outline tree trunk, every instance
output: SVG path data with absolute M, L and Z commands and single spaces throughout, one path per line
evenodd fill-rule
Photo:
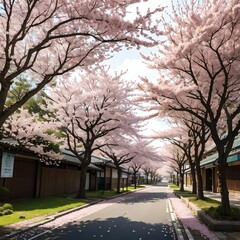
M 221 198 L 221 203 L 222 215 L 227 216 L 230 214 L 230 207 L 229 194 L 227 185 L 226 176 L 226 171 L 227 163 L 223 163 L 218 166 L 219 175 L 220 188 Z
M 137 184 L 136 173 L 134 171 L 134 188 L 136 189 L 137 188 Z
M 195 163 L 193 162 L 194 163 L 190 163 L 191 172 L 192 180 L 192 193 L 195 194 L 197 193 L 197 187 L 196 176 L 195 167 Z
M 179 186 L 179 173 L 177 173 L 176 185 Z
M 183 193 L 184 189 L 184 172 L 180 172 L 180 191 L 182 191 Z
M 119 167 L 117 170 L 118 175 L 117 180 L 117 193 L 120 193 L 120 189 L 121 175 L 121 170 Z
M 203 200 L 205 199 L 203 190 L 203 186 L 202 175 L 200 165 L 200 163 L 197 159 L 196 161 L 196 166 L 197 182 L 197 199 Z
M 86 182 L 86 178 L 87 166 L 82 165 L 81 168 L 80 183 L 79 191 L 77 195 L 78 198 L 86 198 L 85 189 Z
M 149 183 L 148 178 L 149 174 L 146 174 L 146 179 L 147 177 L 146 182 L 148 185 Z

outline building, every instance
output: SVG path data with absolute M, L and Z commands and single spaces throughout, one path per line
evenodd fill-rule
M 10 191 L 9 199 L 29 198 L 42 197 L 66 194 L 77 193 L 79 189 L 81 172 L 81 162 L 68 150 L 64 150 L 62 153 L 63 159 L 60 161 L 53 161 L 47 160 L 41 161 L 41 157 L 25 148 L 19 146 L 16 141 L 6 139 L 0 142 L 0 153 L 1 157 L 0 159 L 1 169 L 0 186 L 6 186 Z M 115 165 L 110 161 L 106 159 L 92 156 L 91 164 L 88 167 L 87 172 L 85 189 L 92 191 L 100 189 L 107 190 L 116 188 L 117 180 L 117 171 Z M 121 180 L 121 187 L 126 187 L 128 180 L 128 173 L 123 169 Z
M 229 194 L 235 195 L 239 197 L 240 197 L 240 173 L 239 175 L 240 169 L 240 136 L 237 136 L 233 144 L 232 150 L 227 160 L 228 166 L 226 172 L 227 183 Z M 210 154 L 203 159 L 200 164 L 202 170 L 203 188 L 205 191 L 220 192 L 219 181 L 217 170 L 217 167 L 218 153 L 213 149 Z M 187 186 L 192 185 L 190 169 L 186 171 L 185 179 L 185 183 Z

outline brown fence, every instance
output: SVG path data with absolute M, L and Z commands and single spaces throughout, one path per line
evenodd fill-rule
M 15 157 L 14 163 L 13 178 L 0 178 L 0 186 L 6 186 L 10 191 L 9 198 L 10 200 L 14 199 L 40 197 L 57 195 L 70 193 L 77 192 L 79 188 L 80 180 L 80 172 L 79 167 L 75 166 L 67 167 L 69 166 L 64 164 L 62 168 L 55 166 L 53 167 L 47 166 L 41 163 L 37 159 L 33 157 L 32 160 L 29 156 L 23 157 Z M 1 159 L 0 164 L 1 166 Z
M 80 170 L 74 169 L 65 169 L 50 167 L 42 167 L 41 179 L 40 188 L 40 197 L 47 196 L 65 194 L 70 193 L 77 192 L 79 188 L 80 178 Z
M 232 166 L 227 168 L 227 173 L 226 171 L 227 179 L 227 183 L 229 191 L 230 194 L 234 194 L 238 196 L 240 196 L 240 165 L 235 165 L 237 166 Z
M 20 157 L 15 157 L 14 166 L 13 176 L 12 178 L 8 178 L 2 179 L 1 177 L 1 186 L 5 185 L 10 191 L 9 197 L 10 199 L 23 198 L 30 198 L 34 197 L 35 193 L 36 174 L 37 164 L 37 160 L 18 158 Z

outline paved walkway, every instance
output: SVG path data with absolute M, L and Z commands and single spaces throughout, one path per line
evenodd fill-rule
M 240 231 L 238 232 L 213 232 L 214 235 L 220 240 L 240 240 Z M 208 191 L 204 191 L 204 196 L 217 201 L 221 202 L 221 197 L 220 193 L 215 193 Z M 230 194 L 229 196 L 230 204 L 239 208 L 240 208 L 240 197 Z M 190 190 L 191 192 L 191 189 L 192 188 L 184 186 L 185 190 Z
M 240 240 L 240 229 L 239 232 L 227 232 L 221 233 L 215 232 L 215 235 L 218 236 L 219 240 L 226 240 L 224 239 L 233 240 Z M 221 197 L 220 193 L 213 193 L 208 191 L 204 191 L 204 196 L 217 201 L 221 202 Z M 240 197 L 238 197 L 234 195 L 229 194 L 229 196 L 230 204 L 236 207 L 240 208 Z
M 215 193 L 208 191 L 204 191 L 204 196 L 217 201 L 221 202 L 221 197 L 220 193 Z M 229 194 L 229 196 L 230 204 L 235 206 L 239 208 L 240 208 L 240 195 L 239 197 L 235 195 Z M 184 189 L 187 190 L 191 191 L 192 190 L 191 187 L 185 186 L 184 185 Z
M 208 191 L 204 191 L 204 196 L 212 199 L 221 202 L 221 197 L 220 193 L 213 193 Z M 234 195 L 229 194 L 231 195 L 229 195 L 230 203 L 230 204 L 235 206 L 239 208 L 240 208 L 240 197 L 238 197 Z
M 185 203 L 172 192 L 170 191 L 168 194 L 168 198 L 169 198 L 177 216 L 177 217 L 181 222 L 183 226 L 185 232 L 188 237 L 188 239 L 195 240 L 200 240 L 204 239 L 211 240 L 218 240 L 218 239 L 213 232 L 209 230 L 207 226 L 202 223 L 187 206 Z

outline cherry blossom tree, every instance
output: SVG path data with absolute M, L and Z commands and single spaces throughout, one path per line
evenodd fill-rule
M 48 94 L 52 98 L 45 101 L 48 103 L 46 110 L 52 112 L 52 116 L 47 115 L 46 120 L 51 126 L 55 126 L 54 131 L 60 131 L 62 138 L 64 138 L 66 143 L 65 146 L 78 158 L 81 165 L 81 172 L 80 187 L 78 197 L 85 198 L 85 187 L 87 166 L 91 163 L 91 156 L 93 152 L 102 148 L 107 144 L 101 139 L 117 129 L 124 129 L 130 133 L 133 131 L 133 126 L 137 119 L 132 112 L 131 102 L 129 98 L 131 95 L 131 83 L 125 83 L 121 78 L 123 74 L 116 74 L 112 76 L 108 73 L 108 69 L 101 67 L 89 72 L 83 73 L 75 79 L 68 79 L 61 82 Z
M 186 155 L 184 151 L 179 147 L 176 147 L 176 145 L 174 145 L 172 151 L 172 157 L 170 157 L 170 160 L 174 162 L 175 162 L 178 167 L 178 171 L 180 179 L 180 191 L 184 191 L 184 179 L 185 169 L 184 167 L 188 160 Z
M 137 174 L 143 165 L 144 163 L 145 162 L 138 159 L 139 158 L 135 158 L 129 163 L 128 168 L 131 172 L 133 175 L 134 188 L 136 189 L 137 187 Z
M 150 179 L 150 183 L 152 183 L 152 179 L 151 177 L 152 173 L 156 171 L 159 167 L 160 161 L 157 161 L 151 158 L 153 157 L 150 154 L 149 156 L 149 160 L 142 165 L 141 168 L 143 171 L 145 175 L 146 179 L 146 184 L 149 184 L 149 177 Z M 161 155 L 161 159 L 162 161 L 162 157 Z
M 227 186 L 226 177 L 227 159 L 230 152 L 235 138 L 239 134 L 240 125 L 239 116 L 240 112 L 239 95 L 240 84 L 239 71 L 239 56 L 240 42 L 239 38 L 240 14 L 240 1 L 236 0 L 233 1 L 212 0 L 208 1 L 188 1 L 184 6 L 174 7 L 174 12 L 171 23 L 165 22 L 164 26 L 165 32 L 165 42 L 162 43 L 158 53 L 149 59 L 152 63 L 152 67 L 159 70 L 159 80 L 156 85 L 145 78 L 145 83 L 148 87 L 147 91 L 149 98 L 157 100 L 161 109 L 180 112 L 186 112 L 203 122 L 205 126 L 209 129 L 218 153 L 218 168 L 222 207 L 222 213 L 227 216 L 230 211 L 229 195 Z
M 148 135 L 148 138 L 152 139 L 155 141 L 165 141 L 170 142 L 180 148 L 185 152 L 191 170 L 192 184 L 192 193 L 197 194 L 197 199 L 204 199 L 203 186 L 202 176 L 200 164 L 205 150 L 205 146 L 210 137 L 209 132 L 204 123 L 200 121 L 190 114 L 185 112 L 181 112 L 169 111 L 169 108 L 165 109 L 161 107 L 161 113 L 153 113 L 153 117 L 162 119 L 167 117 L 168 126 L 167 130 L 158 131 Z M 153 100 L 152 104 L 147 107 L 155 112 L 160 109 L 156 104 L 161 104 L 157 98 L 153 97 L 152 100 Z M 147 94 L 144 87 L 140 86 L 141 90 L 143 90 L 144 95 Z M 141 98 L 140 96 L 140 101 L 142 101 Z M 142 95 L 142 93 L 139 94 Z
M 145 175 L 146 179 L 146 184 L 149 184 L 149 177 L 151 170 L 151 164 L 149 163 L 145 163 L 141 168 L 143 171 Z
M 156 181 L 157 174 L 158 176 L 157 172 L 158 168 L 157 167 L 153 168 L 150 172 L 150 176 L 151 182 L 152 183 Z
M 6 121 L 3 126 L 3 131 L 2 133 L 4 138 L 10 138 L 16 141 L 20 147 L 28 149 L 32 151 L 38 155 L 41 161 L 47 161 L 51 164 L 57 164 L 62 158 L 60 154 L 61 143 L 62 139 L 55 136 L 48 131 L 48 129 L 54 129 L 56 125 L 49 122 L 41 121 L 38 114 L 32 114 L 26 109 L 22 108 L 9 117 Z
M 184 179 L 185 169 L 184 167 L 188 160 L 184 150 L 183 152 L 183 150 L 181 145 L 184 145 L 184 143 L 180 141 L 175 141 L 171 143 L 170 142 L 165 144 L 165 149 L 168 149 L 163 152 L 163 156 L 167 165 L 173 169 L 177 174 L 177 185 L 179 185 L 179 179 L 180 181 L 180 191 L 184 191 Z
M 120 188 L 122 169 L 122 165 L 129 163 L 131 161 L 135 158 L 135 154 L 129 151 L 129 150 L 118 145 L 115 146 L 107 145 L 107 148 L 102 148 L 101 150 L 106 157 L 110 158 L 113 162 L 117 169 L 117 193 L 120 193 Z
M 24 1 L 1 0 L 0 31 L 0 116 L 0 128 L 7 118 L 23 105 L 26 101 L 59 76 L 64 76 L 68 79 L 68 75 L 73 69 L 87 67 L 110 57 L 114 51 L 120 51 L 122 46 L 128 47 L 137 46 L 144 46 L 149 47 L 157 44 L 153 37 L 159 33 L 157 27 L 152 21 L 152 16 L 156 13 L 162 10 L 159 8 L 142 16 L 137 10 L 133 21 L 126 20 L 129 6 L 139 3 L 141 0 L 124 0 L 120 1 L 104 0 L 92 0 L 86 1 L 78 0 L 74 1 L 58 0 L 40 0 Z M 7 100 L 8 93 L 18 80 L 23 78 L 30 87 L 23 95 L 9 106 L 5 104 Z
M 197 181 L 196 180 L 196 176 L 193 180 L 197 186 L 196 192 L 197 194 L 197 199 L 204 199 L 203 185 L 202 174 L 200 163 L 204 155 L 204 153 L 207 149 L 206 145 L 210 145 L 208 144 L 212 142 L 208 140 L 210 137 L 209 130 L 206 126 L 202 121 L 197 121 L 198 119 L 191 118 L 186 121 L 186 118 L 184 121 L 185 126 L 188 128 L 188 135 L 189 137 L 186 148 L 182 148 L 186 155 L 191 169 L 191 173 L 193 177 L 196 171 Z M 194 187 L 194 183 L 193 181 L 193 185 Z
M 153 159 L 159 160 L 159 156 L 156 152 L 153 147 L 150 146 L 150 142 L 140 138 L 142 136 L 138 134 L 137 130 L 140 130 L 137 128 L 135 128 L 136 132 L 133 136 L 133 134 L 129 135 L 129 131 L 125 131 L 120 134 L 117 129 L 112 135 L 107 136 L 106 140 L 106 146 L 100 149 L 104 155 L 111 159 L 116 167 L 118 172 L 117 191 L 119 194 L 120 190 L 120 184 L 122 168 L 121 167 L 131 168 L 135 168 L 135 175 L 136 173 L 136 169 L 139 169 L 143 165 L 143 161 L 146 162 L 150 161 L 149 156 Z M 123 135 L 125 132 L 125 136 Z
M 174 145 L 181 149 L 185 153 L 188 162 L 190 166 L 192 178 L 192 192 L 197 194 L 197 199 L 204 199 L 203 184 L 202 177 L 202 173 L 200 165 L 200 161 L 202 160 L 204 153 L 206 149 L 206 144 L 209 140 L 210 135 L 208 130 L 203 122 L 202 122 L 190 115 L 186 113 L 178 113 L 176 117 L 172 117 L 172 122 L 178 125 L 180 127 L 171 129 L 171 131 L 169 134 L 169 130 L 162 134 L 164 138 L 168 140 Z M 174 130 L 174 134 L 172 133 Z

